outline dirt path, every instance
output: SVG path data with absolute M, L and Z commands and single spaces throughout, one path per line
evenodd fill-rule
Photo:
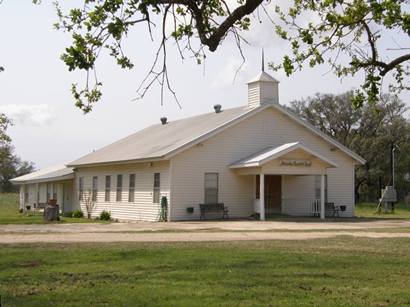
M 345 230 L 356 230 L 373 229 L 396 228 L 410 228 L 410 220 L 379 219 L 367 220 L 340 220 L 334 221 L 330 220 L 322 221 L 315 219 L 304 220 L 267 221 L 237 221 L 233 220 L 227 221 L 201 221 L 160 223 L 150 222 L 120 223 L 101 224 L 95 223 L 62 224 L 4 225 L 0 225 L 0 234 L 11 233 L 92 233 L 101 232 L 105 233 L 120 232 L 144 232 L 167 231 L 202 231 L 206 230 L 219 231 L 273 231 L 277 230 L 302 231 Z
M 245 232 L 188 232 L 166 233 L 93 233 L 35 234 L 4 234 L 0 235 L 0 244 L 40 243 L 71 243 L 94 242 L 198 242 L 221 241 L 276 240 L 304 240 L 324 238 L 330 238 L 338 236 L 367 237 L 365 238 L 410 238 L 410 233 L 391 233 L 369 232 L 349 232 L 342 231 L 338 232 Z
M 65 243 L 88 242 L 186 242 L 266 240 L 304 240 L 342 236 L 377 238 L 410 238 L 410 221 L 404 220 L 350 220 L 333 222 L 329 221 L 323 222 L 310 220 L 306 221 L 287 221 L 223 221 L 189 222 L 155 223 L 144 222 L 132 223 L 122 223 L 100 224 L 95 223 L 85 224 L 51 224 L 29 225 L 0 225 L 0 244 L 41 243 Z

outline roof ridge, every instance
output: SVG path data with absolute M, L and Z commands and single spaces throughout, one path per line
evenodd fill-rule
M 212 112 L 199 114 L 183 118 L 173 121 L 171 121 L 165 125 L 159 123 L 150 125 L 123 138 L 100 148 L 81 157 L 67 164 L 67 166 L 71 166 L 74 167 L 80 165 L 85 165 L 115 162 L 130 162 L 134 160 L 150 159 L 159 158 L 169 154 L 205 135 L 211 133 L 216 130 L 225 125 L 257 108 L 252 108 L 247 105 L 240 106 L 226 109 L 219 113 Z M 140 158 L 142 157 L 134 158 L 126 157 L 122 160 L 118 159 L 118 157 L 114 157 L 112 161 L 96 162 L 83 162 L 76 164 L 82 160 L 88 158 L 97 152 L 102 155 L 106 151 L 108 151 L 112 148 L 119 145 L 129 146 L 127 142 L 141 135 L 141 138 L 146 138 L 147 131 L 152 130 L 155 132 L 154 137 L 157 137 L 158 133 L 162 127 L 171 127 L 178 132 L 178 126 L 175 125 L 182 122 L 188 122 L 202 117 L 206 119 L 214 114 L 213 120 L 220 118 L 214 124 L 213 128 L 209 129 L 200 125 L 196 132 L 197 134 L 193 137 L 185 137 L 185 141 L 182 139 L 176 139 L 174 143 L 168 145 L 168 151 L 163 153 L 160 151 L 165 151 L 164 147 L 159 149 L 153 146 L 151 153 L 140 152 L 141 155 L 146 154 L 146 158 Z M 165 133 L 172 130 L 164 129 Z M 184 141 L 183 144 L 178 144 L 179 141 Z M 178 145 L 176 147 L 172 145 Z

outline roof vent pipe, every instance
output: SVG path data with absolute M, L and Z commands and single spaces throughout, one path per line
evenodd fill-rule
M 167 117 L 162 117 L 160 118 L 162 125 L 166 125 L 167 123 Z
M 218 104 L 214 105 L 214 107 L 215 113 L 219 113 L 223 110 L 221 110 L 222 106 L 219 104 Z

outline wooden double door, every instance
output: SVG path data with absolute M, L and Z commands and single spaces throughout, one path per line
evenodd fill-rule
M 281 175 L 264 175 L 264 193 L 265 213 L 281 213 L 281 201 L 282 197 L 281 193 L 282 189 L 282 179 Z M 260 178 L 258 174 L 256 177 L 256 198 L 259 199 Z

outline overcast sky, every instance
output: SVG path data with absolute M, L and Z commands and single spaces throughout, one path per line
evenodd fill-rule
M 208 55 L 205 67 L 197 65 L 194 60 L 181 60 L 170 44 L 169 69 L 172 82 L 182 105 L 181 110 L 170 95 L 166 96 L 164 105 L 160 104 L 158 88 L 153 88 L 143 100 L 135 102 L 136 89 L 152 62 L 158 41 L 151 43 L 144 28 L 130 33 L 126 50 L 134 61 L 135 69 L 127 72 L 117 67 L 111 59 L 106 58 L 98 63 L 100 77 L 103 83 L 103 98 L 91 114 L 85 115 L 74 106 L 69 84 L 83 81 L 83 74 L 69 73 L 59 57 L 70 42 L 68 35 L 53 29 L 53 25 L 57 20 L 51 1 L 44 0 L 40 6 L 31 4 L 29 0 L 22 1 L 4 0 L 0 6 L 0 65 L 5 66 L 6 71 L 0 74 L 0 111 L 6 112 L 14 121 L 15 125 L 9 129 L 17 154 L 24 159 L 33 161 L 38 168 L 69 162 L 81 156 L 141 129 L 148 125 L 159 122 L 159 117 L 166 116 L 171 120 L 211 111 L 214 104 L 219 103 L 225 108 L 241 106 L 247 103 L 247 89 L 246 82 L 261 70 L 261 47 L 265 48 L 266 61 L 279 60 L 284 52 L 284 43 L 275 37 L 270 23 L 256 24 L 246 36 L 251 45 L 244 47 L 246 62 L 233 84 L 235 72 L 241 62 L 241 58 L 232 40 L 228 39 L 218 51 Z M 307 69 L 288 78 L 282 73 L 268 72 L 280 81 L 280 103 L 285 104 L 292 100 L 309 96 L 318 92 L 339 93 L 359 87 L 361 78 L 339 80 L 328 72 L 328 66 L 312 69 Z M 407 102 L 410 97 L 409 92 L 400 97 Z

